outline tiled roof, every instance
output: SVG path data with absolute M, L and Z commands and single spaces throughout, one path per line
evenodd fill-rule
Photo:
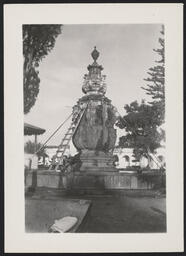
M 36 126 L 26 123 L 24 123 L 24 135 L 39 135 L 43 134 L 46 130 Z

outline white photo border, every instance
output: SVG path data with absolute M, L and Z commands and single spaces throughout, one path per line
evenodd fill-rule
M 4 122 L 5 152 L 5 252 L 43 252 L 47 253 L 54 252 L 79 252 L 83 253 L 92 252 L 170 252 L 183 252 L 183 131 L 183 4 L 10 4 L 4 4 L 4 112 L 5 118 Z M 57 234 L 31 234 L 25 233 L 24 198 L 24 172 L 23 125 L 24 121 L 23 108 L 23 89 L 22 78 L 23 74 L 22 69 L 23 65 L 22 48 L 22 24 L 29 24 L 144 24 L 147 23 L 160 23 L 165 25 L 165 29 L 166 93 L 166 151 L 167 185 L 167 233 L 129 234 L 94 234 L 66 233 L 61 235 Z

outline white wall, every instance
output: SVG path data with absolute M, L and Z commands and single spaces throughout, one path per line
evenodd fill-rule
M 165 148 L 163 147 L 157 149 L 154 155 L 152 155 L 153 159 L 153 160 L 148 159 L 145 157 L 141 157 L 141 158 L 139 162 L 133 162 L 133 160 L 136 160 L 134 156 L 133 155 L 133 149 L 131 148 L 115 148 L 114 153 L 112 154 L 116 154 L 118 156 L 119 160 L 118 165 L 117 164 L 116 168 L 125 168 L 135 166 L 139 166 L 142 168 L 144 168 L 148 166 L 149 164 L 150 169 L 159 169 L 161 165 L 163 165 L 165 162 Z M 130 162 L 126 161 L 125 156 L 128 156 Z M 163 159 L 163 161 L 160 161 L 158 157 L 161 156 Z

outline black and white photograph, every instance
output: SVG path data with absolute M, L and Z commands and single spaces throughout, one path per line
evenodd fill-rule
M 182 250 L 183 207 L 182 122 L 182 41 L 181 5 L 163 5 L 153 4 L 135 5 L 118 4 L 36 5 L 7 5 L 5 13 L 5 86 L 5 108 L 6 114 L 5 127 L 8 127 L 5 134 L 6 156 L 6 223 L 8 252 L 12 252 L 13 248 L 17 252 L 156 252 L 175 250 Z M 11 244 L 13 236 L 18 243 Z M 14 209 L 14 221 L 10 209 Z M 175 22 L 171 17 L 175 12 Z M 16 238 L 15 229 L 20 235 Z M 14 12 L 14 19 L 10 18 Z
M 24 130 L 25 142 L 24 146 L 25 156 L 25 232 L 55 232 L 121 233 L 166 232 L 166 162 L 165 158 L 166 132 L 164 127 L 165 119 L 165 63 L 164 24 L 78 25 L 40 25 L 23 25 L 24 89 Z

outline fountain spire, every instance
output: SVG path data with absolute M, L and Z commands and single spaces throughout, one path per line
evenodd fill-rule
M 106 85 L 105 80 L 106 76 L 101 74 L 102 69 L 103 71 L 103 67 L 96 62 L 100 54 L 97 50 L 95 45 L 93 52 L 92 50 L 91 55 L 94 61 L 90 66 L 89 64 L 87 68 L 89 72 L 89 73 L 84 75 L 84 82 L 82 88 L 83 93 L 88 94 L 86 95 L 93 94 L 97 94 L 104 95 L 106 92 Z

